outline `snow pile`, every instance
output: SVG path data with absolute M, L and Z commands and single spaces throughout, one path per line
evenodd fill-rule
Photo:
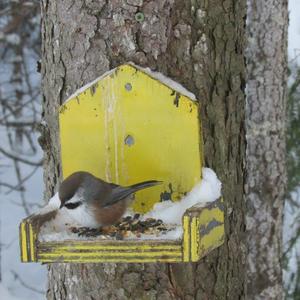
M 207 168 L 203 168 L 202 172 L 203 178 L 184 198 L 177 202 L 173 202 L 170 200 L 162 202 L 155 204 L 153 209 L 143 217 L 146 218 L 152 218 L 161 219 L 164 223 L 171 224 L 181 224 L 183 215 L 186 210 L 194 205 L 214 201 L 221 196 L 221 183 L 212 169 Z
M 86 239 L 88 238 L 79 236 L 79 235 L 72 232 L 66 227 L 60 231 L 55 225 L 54 222 L 50 221 L 50 222 L 45 223 L 42 227 L 39 234 L 39 238 L 38 238 L 40 242 L 64 241 L 67 240 L 88 240 Z

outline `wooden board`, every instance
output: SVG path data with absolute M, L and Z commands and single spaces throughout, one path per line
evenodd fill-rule
M 164 184 L 137 192 L 133 206 L 135 212 L 144 213 L 150 210 L 156 202 L 168 199 L 178 201 L 200 181 L 203 162 L 201 123 L 199 115 L 199 103 L 188 97 L 182 91 L 159 80 L 151 73 L 127 63 L 112 70 L 81 89 L 61 106 L 59 116 L 62 170 L 64 178 L 76 171 L 87 171 L 107 181 L 123 185 L 128 185 L 147 180 L 161 180 Z M 224 242 L 224 212 L 223 203 L 221 199 L 214 202 L 191 208 L 186 211 L 183 218 L 183 236 L 181 240 L 129 240 L 117 241 L 96 239 L 92 240 L 71 240 L 44 242 L 39 240 L 40 226 L 55 217 L 56 211 L 31 216 L 22 221 L 20 228 L 20 238 L 21 258 L 22 262 L 81 262 L 187 262 L 196 261 Z
M 197 261 L 222 244 L 224 240 L 224 210 L 222 198 L 214 202 L 207 203 L 201 207 L 196 206 L 186 211 L 183 218 L 183 238 L 180 240 L 120 240 L 104 240 L 100 239 L 80 240 L 71 240 L 44 242 L 39 240 L 39 234 L 41 226 L 55 216 L 56 212 L 54 211 L 44 214 L 36 214 L 23 220 L 20 226 L 20 238 L 21 258 L 22 262 L 39 262 L 43 263 L 66 262 L 82 263 L 95 262 L 124 262 L 128 263 L 149 262 L 193 262 Z

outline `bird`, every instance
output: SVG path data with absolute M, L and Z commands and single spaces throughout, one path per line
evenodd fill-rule
M 59 188 L 58 193 L 60 204 L 59 209 L 66 209 L 68 214 L 79 224 L 86 227 L 91 227 L 108 226 L 116 224 L 123 216 L 127 208 L 133 200 L 134 193 L 140 190 L 152 187 L 162 183 L 161 181 L 153 180 L 146 181 L 127 186 L 123 186 L 108 182 L 96 177 L 89 172 L 81 171 L 77 171 L 64 179 Z

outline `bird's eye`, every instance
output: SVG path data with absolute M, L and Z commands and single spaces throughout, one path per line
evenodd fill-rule
M 65 206 L 67 209 L 74 209 L 81 205 L 83 203 L 81 202 L 77 202 L 73 203 L 66 203 Z

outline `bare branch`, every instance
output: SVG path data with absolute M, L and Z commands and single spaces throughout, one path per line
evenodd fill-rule
M 23 163 L 28 165 L 37 166 L 42 166 L 43 160 L 41 160 L 37 162 L 31 161 L 8 152 L 2 148 L 0 146 L 0 152 L 4 154 L 6 156 L 12 159 Z
M 4 120 L 10 116 L 14 114 L 19 110 L 29 104 L 32 103 L 33 99 L 31 99 L 25 102 L 21 105 L 17 107 L 10 112 L 3 116 L 0 120 L 0 122 Z
M 30 121 L 26 122 L 10 121 L 5 122 L 2 120 L 0 120 L 0 124 L 3 125 L 7 126 L 8 127 L 23 127 L 28 126 L 33 127 L 38 124 L 36 123 L 38 122 Z
M 14 186 L 11 187 L 11 190 L 10 190 L 5 193 L 6 195 L 10 193 L 14 190 L 22 190 L 22 185 L 33 176 L 40 166 L 38 166 L 34 168 L 29 174 L 19 181 L 18 185 Z
M 20 191 L 25 189 L 23 187 L 15 186 L 12 185 L 4 182 L 0 182 L 0 186 L 3 186 L 8 188 L 15 191 Z

